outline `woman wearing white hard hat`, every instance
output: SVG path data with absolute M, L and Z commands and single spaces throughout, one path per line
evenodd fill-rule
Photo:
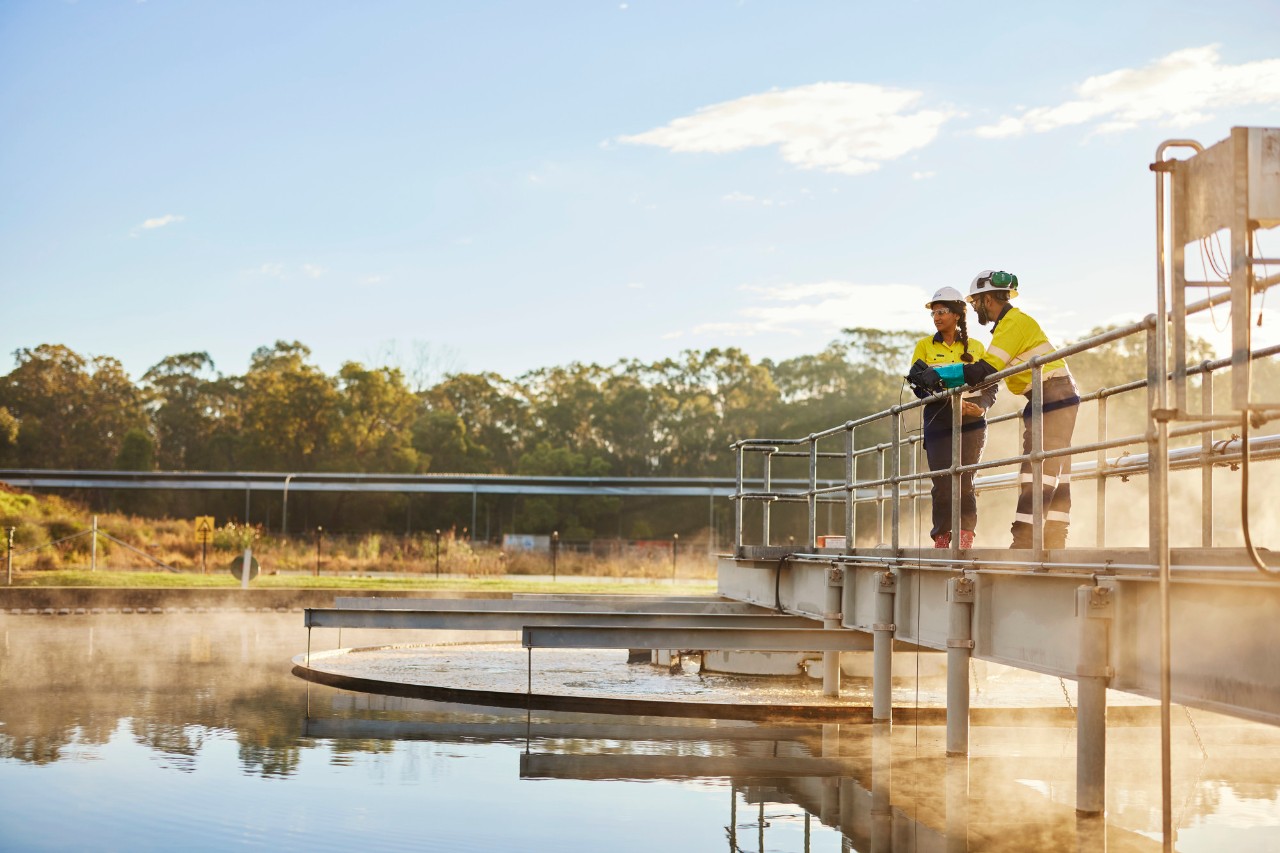
M 923 399 L 946 387 L 957 387 L 963 383 L 962 366 L 983 358 L 985 351 L 982 344 L 968 336 L 965 298 L 955 287 L 941 287 L 927 303 L 936 332 L 919 340 L 914 350 L 908 378 L 916 395 Z M 961 409 L 961 464 L 974 464 L 980 460 L 986 437 L 985 413 L 995 401 L 996 386 L 992 385 L 964 398 L 954 396 L 927 403 L 923 410 L 923 439 L 930 471 L 944 470 L 952 466 L 952 406 L 959 402 Z M 952 528 L 952 475 L 932 477 L 932 525 L 930 534 L 936 549 L 952 546 L 954 532 Z M 961 528 L 956 543 L 962 549 L 972 548 L 977 517 L 977 506 L 973 471 L 961 474 L 959 495 Z

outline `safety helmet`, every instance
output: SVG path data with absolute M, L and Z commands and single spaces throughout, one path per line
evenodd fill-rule
M 1016 275 L 1004 271 L 992 270 L 983 270 L 972 280 L 968 297 L 969 301 L 983 293 L 997 291 L 1006 291 L 1011 299 L 1017 296 L 1018 279 Z
M 957 302 L 964 303 L 965 297 L 956 289 L 949 286 L 943 286 L 937 290 L 933 296 L 925 305 L 926 308 L 932 308 L 933 304 L 937 302 Z

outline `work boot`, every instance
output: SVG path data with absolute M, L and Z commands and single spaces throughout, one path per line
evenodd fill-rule
M 1011 531 L 1013 537 L 1010 549 L 1032 549 L 1032 527 L 1029 523 L 1023 522 L 1014 522 L 1011 527 Z
M 1059 521 L 1049 521 L 1045 523 L 1044 534 L 1044 543 L 1046 549 L 1062 549 L 1066 547 L 1068 523 Z
M 936 549 L 945 549 L 950 547 L 951 543 L 951 531 L 946 531 L 933 536 L 933 547 Z
M 962 529 L 960 533 L 959 546 L 960 550 L 966 550 L 972 548 L 974 544 L 975 532 L 971 530 L 966 530 Z

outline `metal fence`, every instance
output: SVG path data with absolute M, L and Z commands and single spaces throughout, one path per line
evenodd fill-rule
M 1019 487 L 1018 469 L 1024 461 L 1030 464 L 1033 502 L 1032 545 L 1037 563 L 1044 560 L 1043 465 L 1048 458 L 1089 456 L 1070 465 L 1071 481 L 1093 479 L 1096 491 L 1095 547 L 1106 547 L 1107 485 L 1110 479 L 1148 473 L 1158 453 L 1152 411 L 1156 409 L 1155 388 L 1164 377 L 1158 375 L 1155 314 L 1140 321 L 1063 347 L 992 375 L 987 385 L 1030 370 L 1030 452 L 961 465 L 959 406 L 952 405 L 952 467 L 929 471 L 921 462 L 922 436 L 911 432 L 906 421 L 925 405 L 974 391 L 967 386 L 945 390 L 925 399 L 907 402 L 803 437 L 743 439 L 731 446 L 736 455 L 735 552 L 742 557 L 745 546 L 776 546 L 771 529 L 772 503 L 805 503 L 807 514 L 806 538 L 797 551 L 819 550 L 819 505 L 843 507 L 844 554 L 854 552 L 868 514 L 856 511 L 860 505 L 871 505 L 876 542 L 897 549 L 904 547 L 903 503 L 917 514 L 919 501 L 928 494 L 923 482 L 939 475 L 952 477 L 951 530 L 960 530 L 960 477 L 974 471 L 976 492 Z M 1081 404 L 1096 403 L 1098 440 L 1045 451 L 1042 365 L 1134 336 L 1144 337 L 1147 377 L 1081 394 Z M 1169 430 L 1169 438 L 1201 437 L 1198 445 L 1176 448 L 1166 453 L 1171 469 L 1201 469 L 1201 545 L 1212 547 L 1214 500 L 1212 466 L 1239 462 L 1242 448 L 1241 437 L 1215 438 L 1215 431 L 1243 426 L 1240 413 L 1214 413 L 1213 374 L 1233 364 L 1230 357 L 1189 367 L 1186 374 L 1200 377 L 1202 409 L 1197 420 Z M 1109 401 L 1117 395 L 1147 389 L 1147 428 L 1142 434 L 1109 435 Z M 775 488 L 775 459 L 807 459 L 809 479 L 798 488 Z M 1269 435 L 1250 438 L 1250 457 L 1260 459 L 1280 457 L 1280 436 Z M 745 529 L 744 506 L 754 501 L 761 505 L 760 539 L 753 541 Z M 843 476 L 819 478 L 820 461 L 843 460 Z M 888 426 L 889 440 L 859 445 L 859 433 Z M 1223 293 L 1186 307 L 1186 314 L 1199 313 L 1230 298 Z M 749 470 L 748 457 L 760 458 L 762 490 L 746 490 L 755 473 Z M 989 426 L 1023 418 L 1020 410 L 989 419 Z M 1280 345 L 1250 352 L 1251 360 L 1280 354 Z M 1123 453 L 1109 459 L 1107 451 L 1146 445 L 1146 454 Z M 959 537 L 952 537 L 949 558 L 958 558 Z M 859 468 L 875 468 L 872 476 L 859 476 Z M 1013 467 L 1014 473 L 992 473 L 997 469 Z M 1159 513 L 1151 512 L 1152 525 L 1159 523 Z

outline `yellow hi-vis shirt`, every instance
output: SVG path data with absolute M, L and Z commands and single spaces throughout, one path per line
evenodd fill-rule
M 1057 349 L 1050 342 L 1037 322 L 1019 309 L 1010 305 L 1002 313 L 993 327 L 992 340 L 981 360 L 992 366 L 997 371 L 1025 362 L 1034 357 L 1047 354 Z M 1025 394 L 1030 388 L 1032 381 L 1030 370 L 1006 378 L 1005 383 L 1013 394 Z M 1056 359 L 1041 366 L 1044 379 L 1070 375 L 1064 359 Z
M 940 333 L 922 338 L 918 341 L 911 357 L 911 365 L 920 360 L 930 367 L 953 363 L 962 363 L 962 356 L 965 351 L 964 344 L 958 339 L 951 345 L 946 344 Z M 975 398 L 980 406 L 985 410 L 990 408 L 996 398 L 996 386 L 992 385 L 982 391 L 981 398 Z M 983 358 L 985 351 L 982 342 L 971 337 L 968 346 L 968 351 L 974 360 L 970 364 L 975 364 Z
M 940 333 L 922 338 L 917 342 L 909 363 L 921 360 L 928 366 L 961 362 L 961 357 L 965 351 L 964 345 L 958 338 L 954 343 L 949 345 L 944 342 Z M 980 341 L 970 337 L 968 351 L 975 361 L 982 359 L 985 351 Z

